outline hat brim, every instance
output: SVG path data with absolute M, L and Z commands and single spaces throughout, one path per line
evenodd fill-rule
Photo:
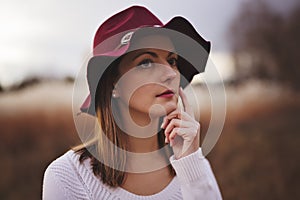
M 159 27 L 142 27 L 132 30 L 133 34 L 132 38 L 128 43 L 121 46 L 115 50 L 95 55 L 89 60 L 87 68 L 87 77 L 90 93 L 82 105 L 80 110 L 91 115 L 96 115 L 95 108 L 95 95 L 97 86 L 101 76 L 110 64 L 119 57 L 133 50 L 131 47 L 131 41 L 146 34 L 148 35 L 155 34 L 163 34 L 169 36 L 174 46 L 179 57 L 178 62 L 178 67 L 180 72 L 184 78 L 181 78 L 180 84 L 183 88 L 192 81 L 194 75 L 204 72 L 211 46 L 210 42 L 202 38 L 188 20 L 182 17 L 175 17 L 163 26 Z

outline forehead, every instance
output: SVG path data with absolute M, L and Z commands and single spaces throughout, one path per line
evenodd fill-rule
M 164 51 L 174 52 L 175 50 L 174 46 L 170 38 L 166 36 L 162 35 L 147 35 L 149 36 L 144 36 L 136 38 L 131 42 L 131 49 L 134 50 L 144 49 L 148 48 L 166 50 Z
M 134 63 L 134 58 L 135 58 L 143 52 L 152 52 L 159 56 L 161 56 L 166 57 L 169 53 L 170 52 L 174 52 L 175 54 L 175 49 L 173 44 L 171 40 L 167 36 L 159 35 L 147 35 L 149 36 L 145 36 L 137 38 L 136 37 L 134 41 L 131 41 L 131 48 L 130 52 L 123 56 L 120 63 L 119 64 L 118 69 L 121 74 L 125 73 L 126 72 L 133 67 Z

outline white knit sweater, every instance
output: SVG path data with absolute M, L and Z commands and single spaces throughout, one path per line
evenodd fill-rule
M 85 160 L 81 165 L 79 161 L 79 155 L 72 150 L 69 151 L 51 163 L 45 171 L 43 186 L 43 200 L 76 200 L 81 199 L 88 200 L 115 200 L 119 199 L 132 200 L 159 200 L 170 199 L 177 200 L 186 199 L 184 200 L 203 199 L 207 200 L 214 199 L 222 199 L 218 186 L 208 161 L 202 154 L 200 147 L 198 151 L 190 155 L 177 160 L 175 160 L 173 155 L 170 160 L 170 161 L 177 174 L 169 184 L 163 190 L 156 194 L 147 196 L 136 195 L 121 188 L 112 188 L 102 183 L 100 179 L 95 176 L 89 163 L 89 159 Z

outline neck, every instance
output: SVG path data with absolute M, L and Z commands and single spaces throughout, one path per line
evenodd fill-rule
M 136 153 L 145 153 L 155 151 L 159 149 L 157 133 L 152 136 L 147 138 L 140 138 L 129 136 L 127 140 L 128 144 L 128 151 Z
M 160 129 L 159 126 L 160 126 L 159 121 L 160 117 L 152 115 L 134 110 L 129 113 L 124 107 L 119 105 L 119 113 L 118 111 L 120 121 L 119 126 L 124 135 L 126 135 L 127 157 L 126 164 L 127 172 L 148 172 L 160 169 L 167 166 L 169 164 L 165 157 L 164 152 L 163 154 L 164 149 L 160 150 L 158 140 L 158 133 Z
M 126 166 L 126 170 L 127 172 L 136 173 L 146 173 L 155 171 L 163 168 L 169 165 L 169 162 L 167 158 L 166 160 L 165 154 L 165 150 L 159 148 L 158 139 L 158 138 L 157 134 L 147 139 L 128 137 L 128 148 Z
M 119 122 L 117 122 L 122 132 L 127 135 L 128 141 L 127 139 L 129 150 L 132 152 L 150 152 L 158 149 L 158 142 L 157 135 L 159 131 L 159 116 L 151 116 L 147 113 L 141 112 L 135 110 L 128 112 L 121 103 L 119 106 Z

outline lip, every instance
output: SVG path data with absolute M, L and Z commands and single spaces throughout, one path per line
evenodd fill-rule
M 155 96 L 157 97 L 170 98 L 174 96 L 175 94 L 173 90 L 167 89 L 169 90 L 166 90 L 163 92 Z

